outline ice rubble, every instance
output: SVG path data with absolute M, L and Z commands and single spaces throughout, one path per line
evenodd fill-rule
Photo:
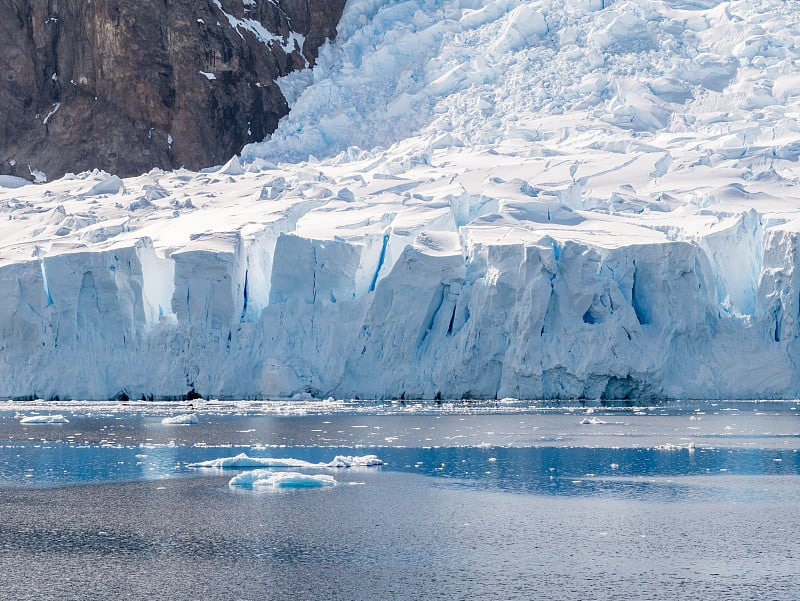
M 181 397 L 190 391 L 227 398 L 314 396 L 460 398 L 796 397 L 800 392 L 799 186 L 800 13 L 781 0 L 566 0 L 349 0 L 336 43 L 322 49 L 316 68 L 282 81 L 294 107 L 271 139 L 245 148 L 241 156 L 215 172 L 154 172 L 124 181 L 102 172 L 84 173 L 40 186 L 0 187 L 0 397 Z

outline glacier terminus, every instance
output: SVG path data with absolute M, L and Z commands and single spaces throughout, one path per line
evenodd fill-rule
M 349 0 L 334 41 L 321 48 L 315 68 L 292 73 L 278 82 L 292 109 L 269 139 L 249 146 L 223 166 L 198 172 L 154 170 L 132 179 L 94 170 L 35 185 L 6 175 L 0 181 L 0 398 L 179 398 L 193 391 L 209 398 L 699 398 L 792 398 L 800 395 L 800 162 L 800 12 L 783 0 L 532 0 Z

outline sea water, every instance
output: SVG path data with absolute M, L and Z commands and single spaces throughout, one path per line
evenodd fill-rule
M 796 402 L 678 403 L 649 407 L 565 406 L 518 403 L 293 403 L 198 403 L 194 405 L 120 404 L 0 405 L 0 597 L 12 599 L 673 599 L 677 597 L 727 599 L 792 599 L 800 596 L 800 543 L 795 534 L 800 528 L 800 421 Z M 188 464 L 240 454 L 326 463 L 338 454 L 380 456 L 382 467 L 323 470 L 338 482 L 328 488 L 248 490 L 229 486 L 230 479 L 244 470 L 193 469 Z M 58 412 L 68 424 L 21 424 L 22 417 Z M 197 425 L 164 425 L 163 418 L 191 412 L 198 416 Z

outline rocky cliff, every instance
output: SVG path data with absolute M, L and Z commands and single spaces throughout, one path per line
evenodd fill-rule
M 66 173 L 98 168 L 123 176 L 144 172 L 154 167 L 195 169 L 224 162 L 249 142 L 260 140 L 272 132 L 289 108 L 274 79 L 312 63 L 325 40 L 333 37 L 346 0 L 153 0 L 131 3 L 120 0 L 0 0 L 0 173 L 35 179 L 53 179 Z

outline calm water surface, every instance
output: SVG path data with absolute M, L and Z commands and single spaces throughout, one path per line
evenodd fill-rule
M 0 407 L 0 599 L 528 599 L 800 599 L 800 419 L 796 402 L 756 403 L 676 403 L 659 407 L 550 407 L 520 404 L 270 406 L 263 404 L 173 406 L 67 404 Z M 242 470 L 197 470 L 188 463 L 245 453 L 264 457 L 288 457 L 326 463 L 337 454 L 378 454 L 387 464 L 379 468 L 328 471 L 339 483 L 332 488 L 301 490 L 245 490 L 229 488 L 228 481 Z M 58 425 L 21 425 L 20 418 L 37 413 L 61 413 L 70 423 Z M 201 423 L 193 426 L 166 426 L 162 417 L 194 409 Z

